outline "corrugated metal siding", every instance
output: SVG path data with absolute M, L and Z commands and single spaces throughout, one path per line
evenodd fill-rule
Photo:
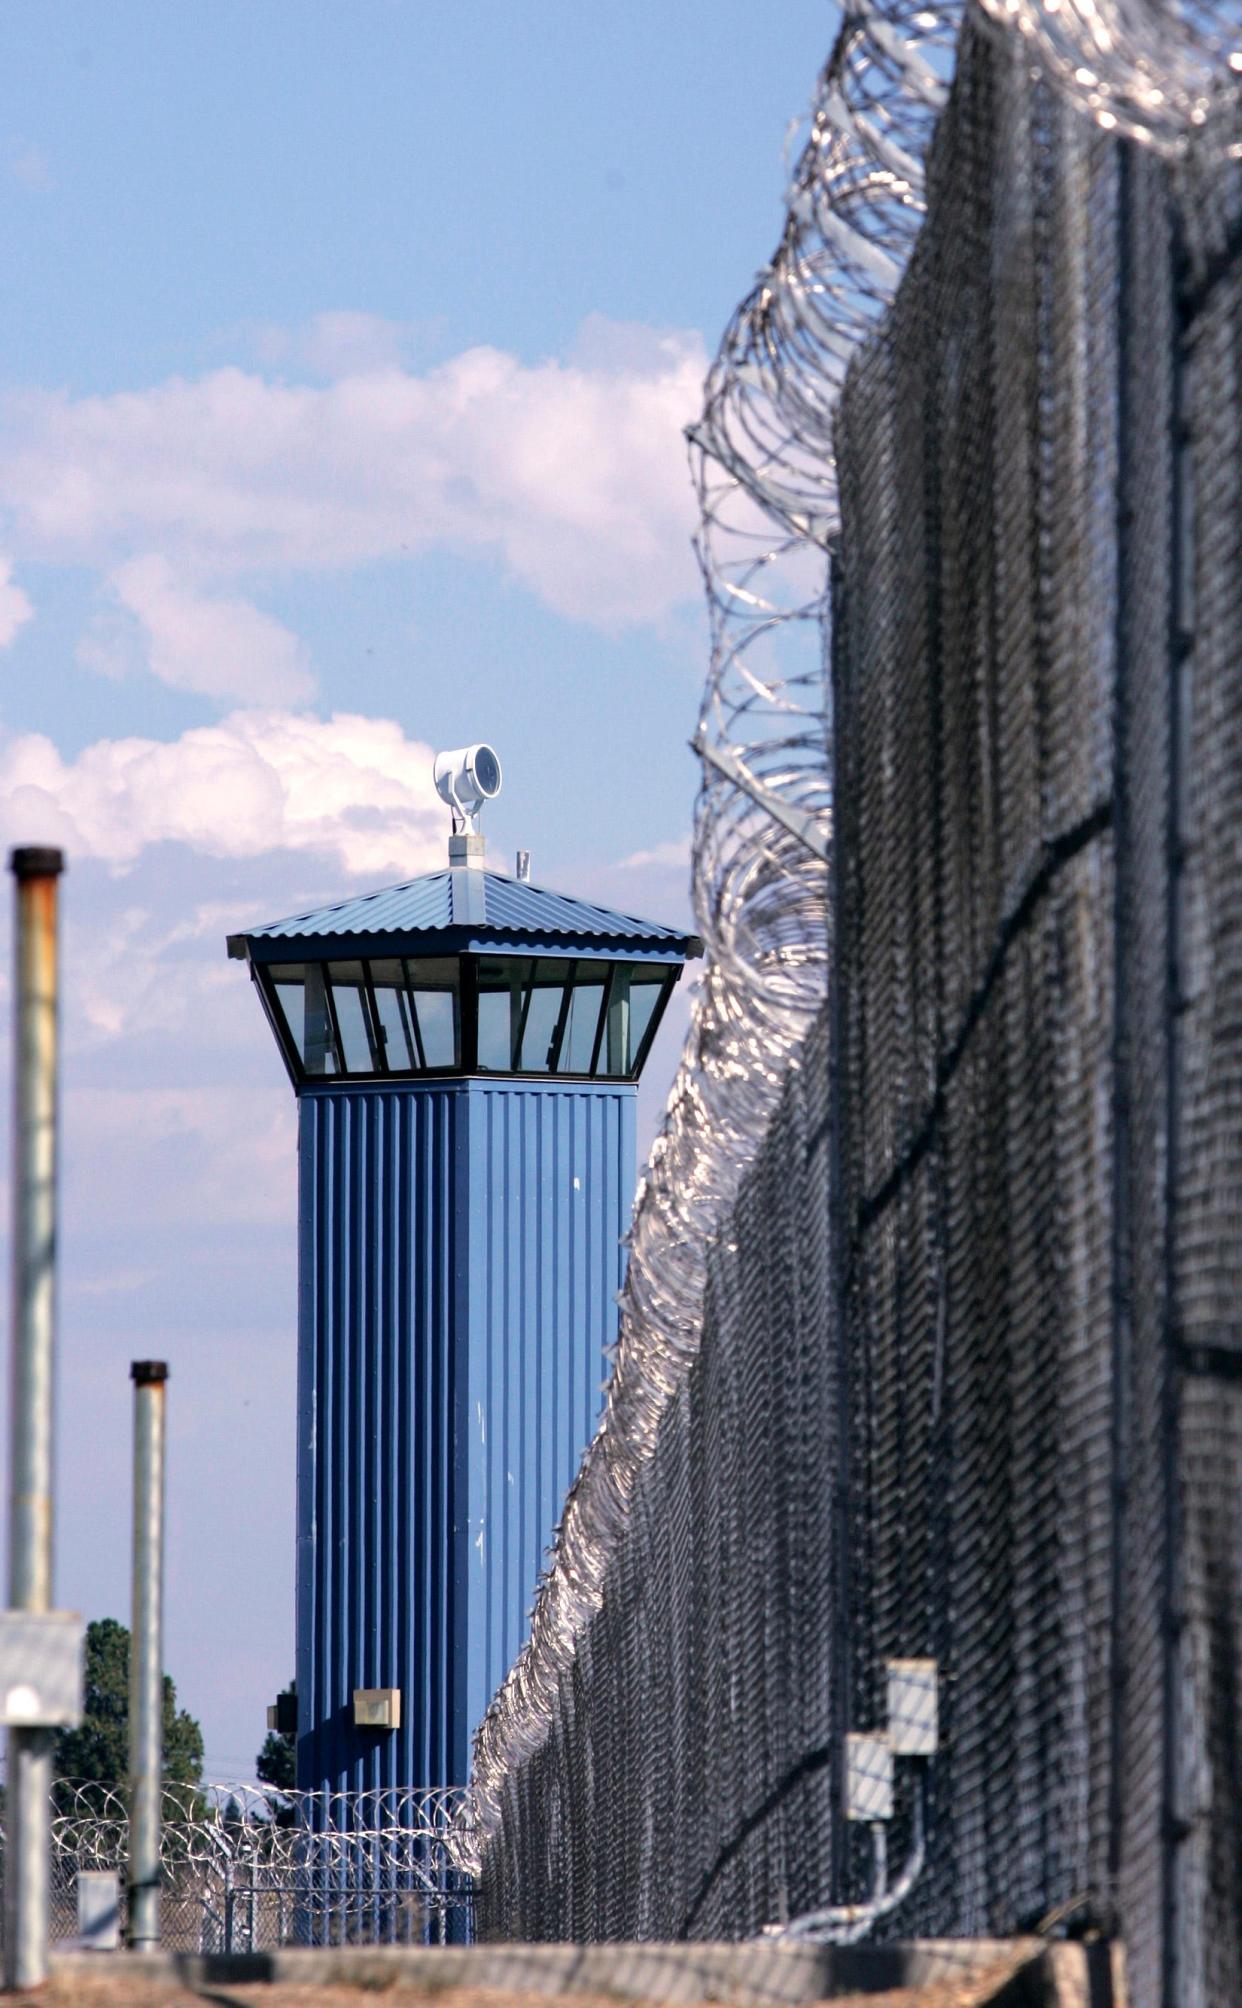
M 454 1290 L 456 1212 L 453 1177 L 460 1099 L 452 1089 L 380 1089 L 303 1096 L 300 1114 L 300 1258 L 298 1466 L 298 1602 L 299 1784 L 361 1788 L 451 1777 L 459 1741 L 443 1643 L 452 1630 Z M 352 1728 L 352 1690 L 390 1685 L 402 1688 L 403 1721 L 396 1736 L 359 1733 Z
M 355 1788 L 463 1781 L 472 1729 L 522 1640 L 536 1579 L 562 1500 L 598 1413 L 605 1346 L 612 1342 L 634 1176 L 634 1089 L 625 1085 L 453 1082 L 317 1090 L 302 1095 L 300 1141 L 298 1588 L 299 1785 Z M 400 1686 L 403 1724 L 397 1733 L 357 1732 L 351 1723 L 354 1687 Z
M 524 1638 L 534 1590 L 565 1496 L 599 1416 L 606 1347 L 613 1343 L 635 1172 L 634 1091 L 525 1087 L 507 1083 L 475 1083 L 468 1098 L 466 1148 L 468 1187 L 468 1383 L 460 1383 L 470 1436 L 467 1563 L 468 1589 L 461 1616 L 468 1625 L 466 1712 L 473 1730 Z
M 683 945 L 686 933 L 486 871 L 468 870 L 473 891 L 483 891 L 483 912 L 467 916 L 472 926 L 518 938 L 561 934 L 586 939 L 640 940 Z M 447 870 L 249 930 L 246 940 L 301 940 L 358 935 L 444 933 L 464 918 L 454 911 L 453 874 Z

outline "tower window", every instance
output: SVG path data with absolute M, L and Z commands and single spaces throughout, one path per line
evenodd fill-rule
M 460 957 L 387 957 L 265 965 L 257 971 L 268 1007 L 295 1080 L 473 1073 L 632 1080 L 637 1076 L 679 969 L 675 965 L 617 962 L 592 957 Z

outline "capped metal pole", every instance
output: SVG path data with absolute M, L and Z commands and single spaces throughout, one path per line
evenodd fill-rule
M 134 1389 L 133 1546 L 132 1622 L 129 1676 L 129 1806 L 128 1943 L 136 1951 L 155 1950 L 160 1937 L 161 1823 L 163 1755 L 163 1659 L 162 1626 L 164 1555 L 165 1428 L 167 1365 L 159 1361 L 140 1361 L 130 1365 Z
M 12 851 L 9 864 L 16 881 L 15 976 L 15 1075 L 13 1141 L 13 1221 L 10 1428 L 9 1603 L 14 1610 L 45 1613 L 52 1608 L 53 1518 L 52 1488 L 54 1311 L 57 1148 L 58 880 L 65 863 L 59 849 L 23 848 Z M 47 1964 L 53 1729 L 42 1726 L 9 1728 L 5 1822 L 6 1830 L 4 1975 L 9 1988 L 34 1988 L 46 1978 Z

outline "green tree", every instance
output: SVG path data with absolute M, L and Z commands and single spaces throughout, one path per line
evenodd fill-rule
M 280 1791 L 293 1791 L 296 1779 L 296 1737 L 294 1733 L 270 1729 L 256 1758 L 256 1772 L 259 1779 Z M 296 1699 L 296 1680 L 282 1691 L 277 1706 L 282 1700 L 291 1703 Z
M 58 1780 L 109 1787 L 124 1786 L 128 1775 L 128 1697 L 130 1634 L 126 1627 L 111 1618 L 90 1622 L 86 1634 L 83 1720 L 78 1727 L 57 1732 L 54 1763 Z M 193 1816 L 203 1769 L 204 1746 L 200 1725 L 187 1711 L 177 1709 L 174 1681 L 165 1673 L 163 1680 L 163 1775 L 166 1783 L 186 1787 L 186 1814 Z

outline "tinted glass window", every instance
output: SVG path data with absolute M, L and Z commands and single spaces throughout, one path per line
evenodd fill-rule
M 449 958 L 393 959 L 269 966 L 271 993 L 292 1045 L 307 1076 L 401 1074 L 459 1066 L 458 960 Z
M 520 1024 L 516 1071 L 546 1074 L 552 1070 L 552 1054 L 557 1030 L 560 1023 L 567 975 L 572 972 L 572 964 L 554 959 L 542 959 L 534 964 L 523 1001 L 523 1017 Z
M 367 1074 L 377 1070 L 377 1041 L 374 1037 L 361 962 L 329 963 L 327 972 L 338 1026 L 344 1070 L 351 1074 Z
M 307 1072 L 312 1075 L 334 1074 L 340 1071 L 340 1061 L 327 996 L 323 965 L 309 964 L 305 971 L 305 1011 L 303 1056 Z
M 302 969 L 272 971 L 273 988 L 284 1026 L 295 1052 L 301 1058 L 304 1052 L 305 1018 L 305 996 Z
M 623 1066 L 617 1071 L 632 1072 L 637 1065 L 647 1033 L 660 1002 L 666 981 L 671 972 L 665 966 L 635 965 L 627 970 L 628 1007 L 624 1038 L 618 1040 L 618 1047 L 625 1052 Z
M 273 993 L 291 1043 L 306 1072 L 318 1076 L 331 1075 L 338 1071 L 334 1038 L 328 1008 L 322 969 L 318 966 L 282 965 L 269 969 Z
M 606 963 L 589 958 L 480 957 L 476 963 L 477 1065 L 483 1072 L 632 1078 L 675 969 L 666 965 Z M 458 958 L 392 958 L 269 966 L 266 973 L 274 1006 L 307 1075 L 394 1076 L 459 1069 L 462 1064 L 460 969 Z
M 382 1066 L 389 1072 L 398 1073 L 420 1070 L 422 1063 L 414 1034 L 412 1012 L 406 996 L 404 973 L 400 961 L 394 960 L 374 961 L 367 964 L 374 1003 L 374 1033 Z
M 600 965 L 578 963 L 558 1058 L 558 1071 L 581 1074 L 591 1073 L 605 989 Z
M 522 958 L 499 960 L 481 959 L 478 965 L 478 1064 L 482 1070 L 508 1072 L 514 1070 L 516 1050 L 521 1031 L 524 996 L 529 984 L 531 962 Z
M 407 980 L 407 993 L 413 1006 L 416 1023 L 416 1036 L 421 1045 L 426 1068 L 452 1068 L 460 1065 L 459 968 L 456 958 L 404 958 L 403 965 Z

